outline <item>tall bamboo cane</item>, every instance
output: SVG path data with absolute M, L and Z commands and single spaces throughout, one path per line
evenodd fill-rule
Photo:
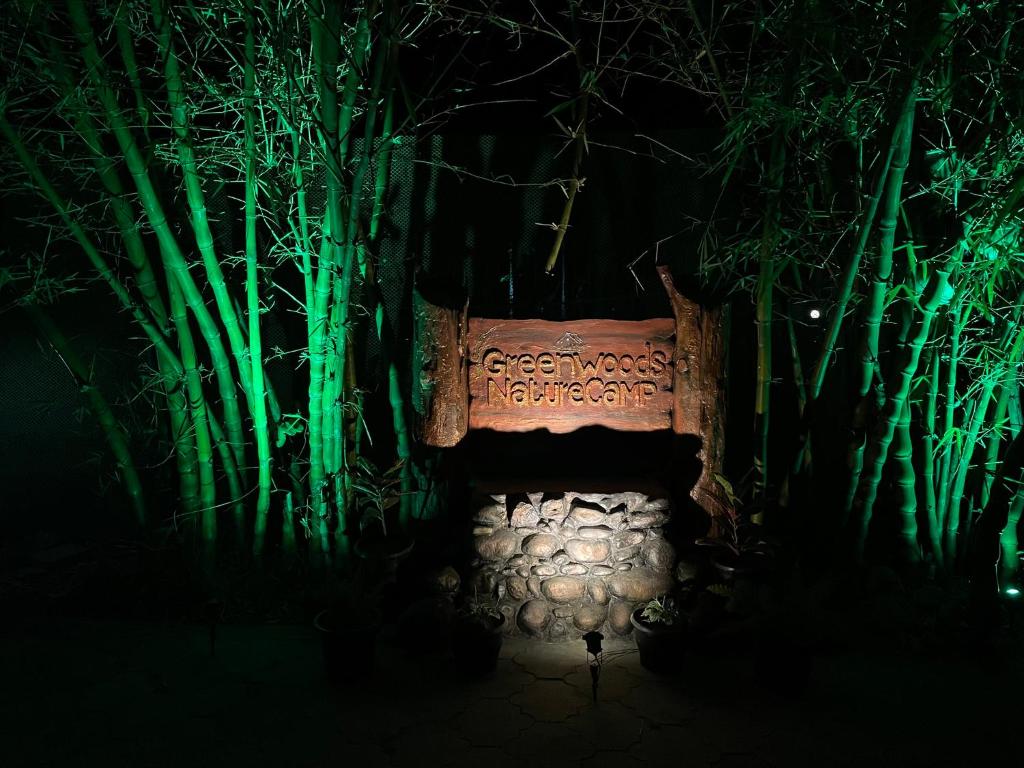
M 201 543 L 201 554 L 208 569 L 212 566 L 216 541 L 216 489 L 213 462 L 212 444 L 206 402 L 196 357 L 196 353 L 182 291 L 173 278 L 168 281 L 171 316 L 177 331 L 188 401 L 195 435 L 199 481 L 199 492 L 198 527 Z
M 335 477 L 336 487 L 335 498 L 339 500 L 338 523 L 336 530 L 336 547 L 343 552 L 348 549 L 345 495 L 344 417 L 341 409 L 346 382 L 350 382 L 349 390 L 354 390 L 355 368 L 347 363 L 354 352 L 349 345 L 349 318 L 351 311 L 351 295 L 357 266 L 361 274 L 365 273 L 366 264 L 357 262 L 357 253 L 363 250 L 356 247 L 360 240 L 360 213 L 363 201 L 363 184 L 369 169 L 375 135 L 380 97 L 388 50 L 384 48 L 375 55 L 369 99 L 364 116 L 363 144 L 351 178 L 344 238 L 341 248 L 341 274 L 335 285 L 333 326 L 336 332 L 334 356 L 336 370 L 330 387 L 333 422 L 337 431 L 330 468 Z
M 83 0 L 67 0 L 70 21 L 81 50 L 90 82 L 102 106 L 110 128 L 120 148 L 139 195 L 139 199 L 150 225 L 155 232 L 170 279 L 176 281 L 189 308 L 193 313 L 209 349 L 219 392 L 223 404 L 226 433 L 238 466 L 244 465 L 244 442 L 241 418 L 230 364 L 218 329 L 193 278 L 152 183 L 142 154 L 122 115 L 108 74 L 96 46 L 94 35 Z
M 340 23 L 338 7 L 326 2 L 323 15 L 310 14 L 313 65 L 316 75 L 319 98 L 319 133 L 321 152 L 326 164 L 327 203 L 322 227 L 319 259 L 312 300 L 307 310 L 309 331 L 308 348 L 309 363 L 308 418 L 310 469 L 310 501 L 313 512 L 317 547 L 311 546 L 312 560 L 328 561 L 330 556 L 329 518 L 325 500 L 326 481 L 324 418 L 325 348 L 328 336 L 328 310 L 335 265 L 334 226 L 340 219 L 341 197 L 341 170 L 337 163 L 338 110 L 335 83 L 338 55 L 338 38 Z
M 141 527 L 147 524 L 147 516 L 143 488 L 131 455 L 126 436 L 106 399 L 93 380 L 91 368 L 79 356 L 75 348 L 47 314 L 35 304 L 27 303 L 23 307 L 43 336 L 61 358 L 75 381 L 80 393 L 85 397 L 93 414 L 98 422 L 117 465 L 119 481 L 127 496 L 137 522 Z
M 266 399 L 264 385 L 262 347 L 259 317 L 260 313 L 257 230 L 257 188 L 255 116 L 255 11 L 252 0 L 245 2 L 244 85 L 245 225 L 246 277 L 251 375 L 253 426 L 256 437 L 258 461 L 258 494 L 253 541 L 253 551 L 257 558 L 263 554 L 270 501 L 272 474 L 272 461 Z
M 920 545 L 918 541 L 916 479 L 916 474 L 913 461 L 913 443 L 910 430 L 911 414 L 909 401 L 904 403 L 896 428 L 892 452 L 895 465 L 895 481 L 897 492 L 898 511 L 900 522 L 900 537 L 902 541 L 902 556 L 905 562 L 916 565 L 921 559 Z
M 401 525 L 407 526 L 412 517 L 413 486 L 412 448 L 409 428 L 405 412 L 406 405 L 396 361 L 393 334 L 387 321 L 382 292 L 378 285 L 375 313 L 376 328 L 383 355 L 387 362 L 388 372 L 388 399 L 392 416 L 392 427 L 395 438 L 397 458 L 401 461 L 399 519 Z M 393 89 L 389 87 L 382 123 L 381 145 L 377 158 L 373 205 L 367 241 L 375 248 L 379 241 L 379 229 L 394 142 L 393 132 Z M 397 58 L 397 46 L 393 46 L 392 79 Z
M 931 554 L 939 568 L 943 567 L 944 561 L 943 557 L 941 532 L 936 503 L 934 461 L 936 414 L 941 369 L 939 353 L 933 347 L 930 359 L 926 364 L 926 368 L 929 372 L 929 386 L 927 391 L 923 421 L 923 433 L 921 439 L 921 480 L 925 505 L 925 518 Z
M 910 85 L 911 97 L 904 102 L 898 130 L 900 138 L 891 162 L 882 202 L 879 223 L 879 246 L 878 253 L 872 264 L 872 275 L 862 321 L 859 379 L 851 442 L 848 448 L 849 475 L 844 518 L 850 514 L 858 488 L 867 438 L 867 425 L 870 406 L 869 395 L 876 368 L 879 364 L 879 346 L 880 328 L 885 308 L 885 298 L 893 268 L 893 249 L 896 225 L 901 203 L 903 182 L 911 151 L 918 84 L 915 78 Z
M 56 49 L 56 43 L 45 29 L 52 70 L 63 93 L 64 102 L 71 111 L 77 132 L 89 150 L 100 182 L 110 195 L 108 201 L 129 261 L 135 271 L 138 290 L 158 327 L 165 330 L 169 322 L 166 306 L 129 202 L 114 162 L 103 149 L 99 130 L 88 111 L 77 99 L 72 79 Z M 184 514 L 189 517 L 194 513 L 198 490 L 195 444 L 192 437 L 190 418 L 182 386 L 180 364 L 158 349 L 157 362 L 167 407 L 179 481 L 180 500 Z M 119 11 L 118 20 L 118 37 L 123 56 L 132 56 L 125 61 L 130 73 L 135 71 L 134 56 L 130 40 L 125 40 L 122 31 L 125 25 Z
M 926 286 L 920 301 L 920 315 L 915 328 L 908 339 L 901 364 L 894 377 L 886 388 L 886 402 L 866 455 L 865 468 L 858 497 L 859 502 L 853 524 L 855 554 L 859 560 L 863 558 L 864 548 L 882 473 L 895 430 L 917 369 L 921 351 L 928 338 L 932 320 L 938 308 L 949 299 L 949 269 L 940 269 L 933 273 Z
M 964 306 L 962 302 L 958 302 L 950 317 L 950 325 L 949 360 L 947 366 L 944 395 L 942 435 L 946 441 L 939 459 L 937 513 L 940 530 L 945 529 L 949 506 L 948 502 L 952 479 L 951 472 L 953 465 L 953 441 L 952 436 L 956 421 L 956 391 L 960 352 L 960 338 L 971 312 L 971 305 Z
M 768 447 L 772 369 L 773 291 L 776 275 L 775 252 L 778 243 L 781 212 L 780 201 L 786 157 L 786 133 L 782 119 L 773 136 L 768 173 L 768 199 L 759 253 L 759 272 L 756 295 L 757 362 L 754 423 L 755 439 L 754 472 L 754 499 L 764 499 L 768 486 Z
M 227 334 L 230 348 L 238 369 L 241 387 L 249 405 L 249 412 L 255 416 L 255 402 L 252 379 L 252 360 L 233 299 L 230 294 L 216 250 L 215 242 L 209 223 L 205 194 L 194 151 L 195 136 L 189 124 L 185 88 L 171 32 L 170 20 L 162 7 L 165 0 L 151 0 L 151 9 L 157 34 L 158 49 L 164 65 L 164 77 L 172 128 L 176 138 L 176 148 L 185 183 L 186 196 L 197 247 L 202 258 L 209 284 L 213 290 L 218 314 Z

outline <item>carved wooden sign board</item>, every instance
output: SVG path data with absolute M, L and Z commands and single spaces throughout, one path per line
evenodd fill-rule
M 731 514 L 731 505 L 714 477 L 720 472 L 724 449 L 724 351 L 720 313 L 688 299 L 676 290 L 669 272 L 662 266 L 658 271 L 672 306 L 673 317 L 639 321 L 589 320 L 562 322 L 469 318 L 467 306 L 460 311 L 432 305 L 416 293 L 414 315 L 413 405 L 419 417 L 419 436 L 427 445 L 449 447 L 458 443 L 469 429 L 486 428 L 502 431 L 548 430 L 559 434 L 594 424 L 625 431 L 671 430 L 701 438 L 702 474 L 690 495 L 713 516 Z
M 468 318 L 469 427 L 521 432 L 541 428 L 560 433 L 597 424 L 617 430 L 646 431 L 671 428 L 675 321 L 669 318 L 641 321 L 584 320 L 569 322 Z

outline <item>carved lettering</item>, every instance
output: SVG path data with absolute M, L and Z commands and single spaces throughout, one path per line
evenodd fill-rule
M 614 322 L 595 320 L 560 323 L 531 320 L 470 320 L 470 426 L 520 430 L 541 426 L 562 432 L 589 424 L 602 424 L 619 429 L 661 429 L 670 426 L 673 379 L 672 358 L 674 325 L 668 320 Z

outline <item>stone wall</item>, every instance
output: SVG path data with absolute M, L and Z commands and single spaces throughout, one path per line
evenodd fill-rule
M 521 633 L 553 641 L 577 638 L 591 629 L 623 635 L 631 633 L 630 615 L 634 608 L 671 590 L 675 551 L 661 531 L 670 518 L 670 506 L 666 498 L 640 492 L 588 493 L 570 492 L 539 492 L 513 495 L 493 494 L 482 496 L 475 505 L 473 536 L 476 556 L 472 587 L 480 594 L 495 594 L 509 633 Z

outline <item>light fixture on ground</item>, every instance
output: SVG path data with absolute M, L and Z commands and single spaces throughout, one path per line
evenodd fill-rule
M 596 631 L 592 631 L 585 634 L 582 638 L 587 647 L 589 669 L 592 682 L 592 693 L 593 701 L 596 702 L 598 686 L 603 659 L 603 651 L 601 641 L 605 638 L 602 633 Z

